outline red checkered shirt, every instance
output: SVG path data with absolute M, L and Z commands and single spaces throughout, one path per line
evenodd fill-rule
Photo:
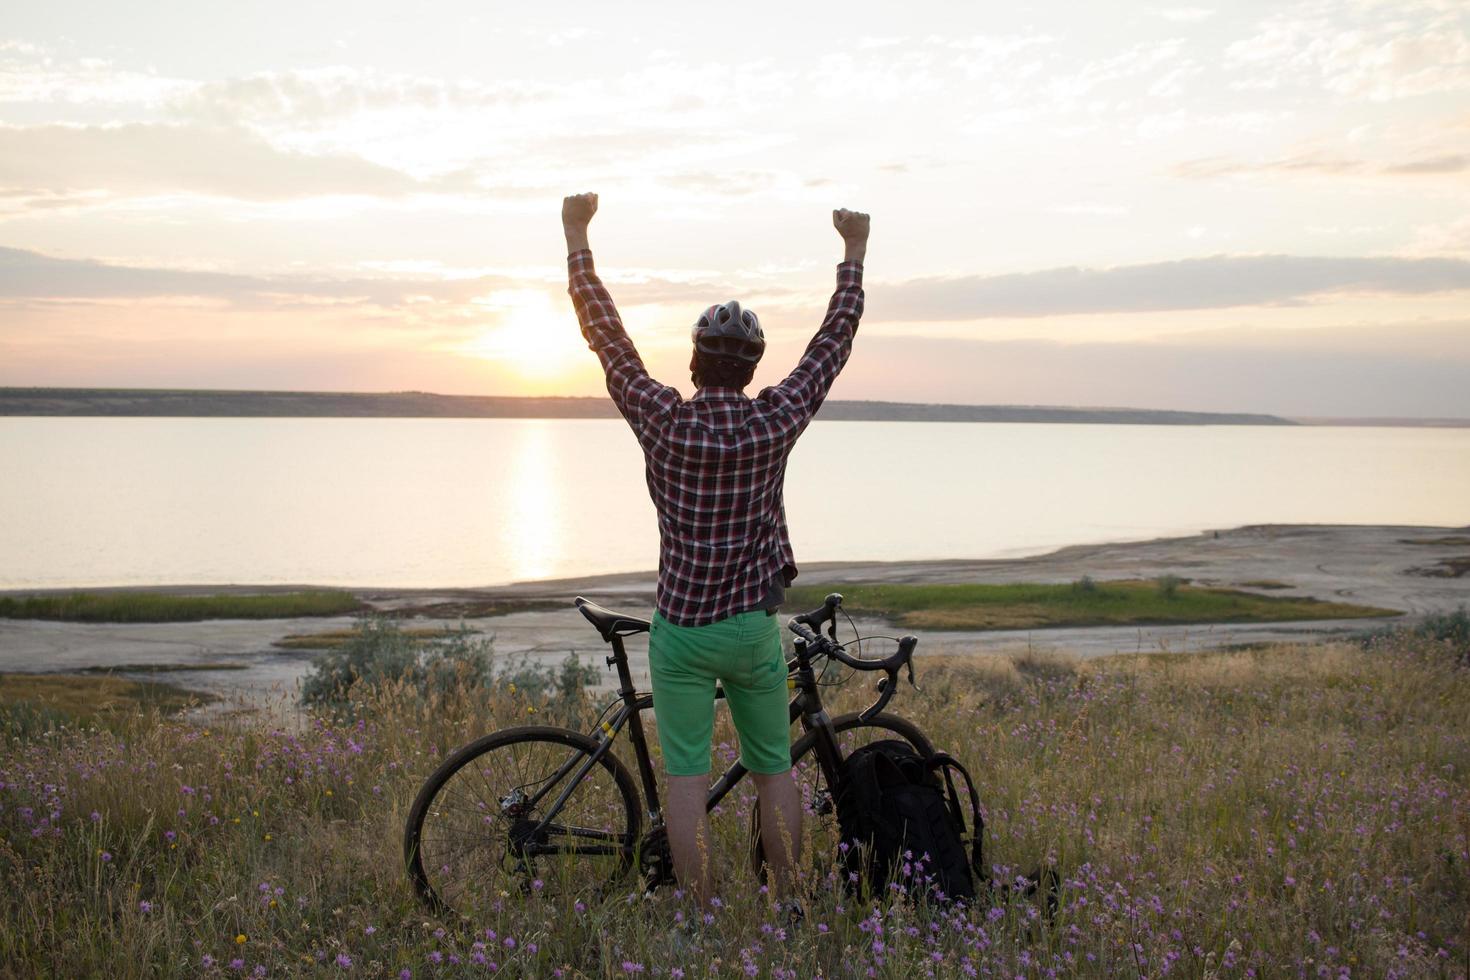
M 797 574 L 784 511 L 783 484 L 788 454 L 821 404 L 848 357 L 863 308 L 862 263 L 844 262 L 837 267 L 837 285 L 823 322 L 795 369 L 782 381 L 751 398 L 736 388 L 706 386 L 686 401 L 678 391 L 651 378 L 623 326 L 612 299 L 595 272 L 591 251 L 583 249 L 569 255 L 569 288 L 585 338 L 602 363 L 610 395 L 636 435 L 644 451 L 647 484 L 657 513 L 661 541 L 656 608 L 668 621 L 681 626 L 703 625 L 761 607 L 775 579 L 788 586 Z

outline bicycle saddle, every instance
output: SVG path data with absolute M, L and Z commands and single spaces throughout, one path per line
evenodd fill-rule
M 615 612 L 579 596 L 575 600 L 576 605 L 582 613 L 597 629 L 605 641 L 610 642 L 614 636 L 625 636 L 647 631 L 651 628 L 649 621 Z

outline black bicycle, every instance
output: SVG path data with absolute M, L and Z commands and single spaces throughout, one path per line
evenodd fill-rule
M 606 663 L 616 669 L 621 686 L 591 733 L 546 726 L 513 727 L 487 734 L 454 752 L 427 779 L 411 807 L 403 841 L 407 869 L 418 896 L 434 913 L 465 915 L 509 896 L 590 894 L 621 885 L 631 870 L 638 867 L 650 889 L 674 881 L 665 828 L 641 714 L 652 707 L 652 695 L 634 687 L 622 638 L 649 630 L 649 621 L 611 611 L 578 596 L 575 604 L 613 649 Z M 851 656 L 835 636 L 842 597 L 834 592 L 818 610 L 791 618 L 787 626 L 797 636 L 789 663 L 790 716 L 803 730 L 792 746 L 793 767 L 805 809 L 802 851 L 817 859 L 819 877 L 836 863 L 839 842 L 833 792 L 841 762 L 852 750 L 875 739 L 899 738 L 924 756 L 933 752 L 929 739 L 910 721 L 883 712 L 898 687 L 899 670 L 907 668 L 910 685 L 914 684 L 913 654 L 918 638 L 902 636 L 896 652 L 881 660 Z M 822 706 L 819 677 L 835 663 L 861 671 L 882 671 L 877 700 L 865 710 L 831 718 Z M 737 760 L 712 786 L 706 806 L 713 811 L 748 772 Z M 612 748 L 625 728 L 631 741 L 643 794 Z M 752 859 L 763 869 L 757 808 L 752 808 Z M 645 814 L 651 829 L 642 832 Z

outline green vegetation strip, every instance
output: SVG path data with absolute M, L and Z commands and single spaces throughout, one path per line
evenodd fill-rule
M 208 661 L 195 663 L 164 663 L 160 664 L 130 663 L 82 668 L 79 672 L 85 674 L 156 674 L 199 671 L 242 670 L 249 669 L 249 664 L 230 661 Z
M 338 649 L 360 639 L 364 633 L 358 629 L 342 629 L 309 634 L 291 634 L 273 643 L 275 647 L 286 649 Z M 419 642 L 453 638 L 461 635 L 465 631 L 458 629 L 431 627 L 403 628 L 395 632 L 410 641 Z
M 828 592 L 841 592 L 847 612 L 885 618 L 907 628 L 974 630 L 1133 624 L 1259 622 L 1399 616 L 1401 611 L 1303 598 L 1270 596 L 1232 590 L 1190 586 L 1173 582 L 1114 581 L 1094 583 L 1086 579 L 1072 584 L 956 584 L 934 585 L 845 583 L 794 587 L 787 592 L 786 609 L 792 613 L 817 607 Z
M 242 595 L 223 594 L 203 595 L 177 595 L 138 591 L 103 593 L 76 592 L 59 595 L 0 597 L 0 618 L 52 620 L 95 623 L 188 622 L 218 619 L 267 619 L 341 615 L 361 611 L 363 605 L 350 593 L 333 590 Z
M 173 714 L 189 706 L 212 702 L 217 699 L 208 693 L 186 690 L 169 684 L 124 679 L 110 676 L 85 676 L 56 674 L 0 673 L 0 734 L 24 736 L 63 726 L 74 728 L 95 725 L 114 727 L 128 717 L 143 712 L 155 712 L 165 715 Z

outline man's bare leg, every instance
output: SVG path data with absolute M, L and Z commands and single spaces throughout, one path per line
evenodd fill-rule
M 799 860 L 803 815 L 799 792 L 792 774 L 789 770 L 783 773 L 766 775 L 752 773 L 758 789 L 762 845 L 770 875 L 773 895 L 778 898 L 796 897 L 796 868 Z
M 706 806 L 709 788 L 709 776 L 705 774 L 694 776 L 668 776 L 667 801 L 665 811 L 669 841 L 676 875 L 681 885 L 702 907 L 713 894 L 710 857 L 711 835 Z

